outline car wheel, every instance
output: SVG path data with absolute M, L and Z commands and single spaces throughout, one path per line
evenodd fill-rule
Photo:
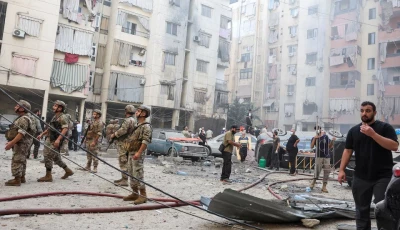
M 211 150 L 212 151 L 210 146 L 204 146 L 206 147 L 207 157 L 210 156 L 211 156 L 211 152 L 212 154 Z
M 177 151 L 173 148 L 172 148 L 168 150 L 168 155 L 167 153 L 168 156 L 177 157 L 178 155 Z

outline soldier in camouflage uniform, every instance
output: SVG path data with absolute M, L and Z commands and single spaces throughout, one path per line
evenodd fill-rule
M 69 140 L 65 139 L 62 144 L 61 148 L 60 149 L 60 153 L 66 156 L 69 156 Z M 70 139 L 72 138 L 72 133 L 73 123 L 71 128 L 71 115 L 69 114 L 65 114 L 68 120 L 68 131 L 66 136 Z
M 53 162 L 65 170 L 65 175 L 60 179 L 65 179 L 74 174 L 72 170 L 68 168 L 66 164 L 62 160 L 60 154 L 60 149 L 62 145 L 63 135 L 66 136 L 68 132 L 68 119 L 64 113 L 65 107 L 66 109 L 66 104 L 62 101 L 56 100 L 52 108 L 55 114 L 50 123 L 50 125 L 53 129 L 49 127 L 42 133 L 38 136 L 38 140 L 42 138 L 42 136 L 47 135 L 45 142 L 45 146 L 43 152 L 46 171 L 46 175 L 38 180 L 38 182 L 51 182 L 53 181 L 51 172 L 53 167 Z M 58 132 L 54 131 L 55 128 Z M 62 135 L 59 135 L 59 131 Z
M 111 138 L 111 134 L 115 132 L 113 132 L 114 125 L 114 121 L 112 118 L 109 122 L 109 123 L 106 127 L 106 136 L 107 142 L 110 142 Z
M 143 181 L 144 177 L 144 165 L 143 165 L 147 147 L 150 142 L 151 144 L 152 134 L 152 129 L 150 123 L 145 122 L 147 117 L 150 117 L 151 111 L 149 107 L 142 105 L 137 110 L 135 114 L 138 122 L 134 129 L 132 135 L 128 139 L 130 144 L 129 148 L 129 161 L 128 166 L 130 175 Z M 129 195 L 123 198 L 124 201 L 134 201 L 134 205 L 142 204 L 147 202 L 147 196 L 146 192 L 145 185 L 137 180 L 130 178 L 130 185 L 133 192 Z
M 117 142 L 117 149 L 119 156 L 119 165 L 121 170 L 125 172 L 127 172 L 128 161 L 127 154 L 126 141 L 125 141 L 132 131 L 136 122 L 135 118 L 133 118 L 134 112 L 135 114 L 135 109 L 133 105 L 127 105 L 125 108 L 125 117 L 123 122 L 116 132 L 111 135 L 111 139 L 112 139 L 116 138 Z M 128 178 L 125 174 L 121 174 L 122 178 L 118 180 L 116 180 L 113 182 L 121 186 L 128 186 Z
M 100 110 L 96 109 L 93 112 L 93 120 L 92 124 L 89 125 L 87 135 L 85 141 L 86 149 L 87 149 L 93 154 L 98 157 L 99 147 L 99 140 L 102 135 L 102 131 L 104 126 L 102 120 L 101 122 L 100 118 L 102 114 Z M 93 173 L 97 173 L 98 159 L 90 154 L 88 152 L 87 155 L 87 159 L 86 170 L 89 171 L 91 170 L 91 165 L 93 160 Z
M 24 100 L 20 100 L 18 104 L 15 106 L 14 111 L 18 114 L 18 118 L 14 121 L 14 125 L 6 135 L 6 137 L 9 141 L 5 147 L 6 150 L 13 149 L 13 154 L 11 166 L 12 175 L 15 178 L 10 180 L 5 183 L 6 186 L 20 186 L 21 184 L 26 182 L 25 178 L 26 168 L 26 158 L 28 150 L 32 143 L 33 138 L 26 133 L 33 135 L 36 130 L 36 124 L 34 124 L 26 109 L 30 110 L 31 106 L 28 102 Z

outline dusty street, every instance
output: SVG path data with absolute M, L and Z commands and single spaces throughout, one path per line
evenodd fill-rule
M 230 229 L 231 227 L 218 225 L 169 209 L 162 209 L 155 211 L 128 212 L 97 214 L 72 214 L 64 215 L 56 214 L 0 219 L 0 229 L 56 229 L 60 230 L 79 229 Z M 177 170 L 187 172 L 186 176 L 163 173 L 164 166 L 155 158 L 147 158 L 145 166 L 145 180 L 150 183 L 168 192 L 186 200 L 200 199 L 200 196 L 212 196 L 222 191 L 226 188 L 239 189 L 255 181 L 266 172 L 250 167 L 255 163 L 246 161 L 246 165 L 234 164 L 232 179 L 236 182 L 230 185 L 222 185 L 219 181 L 220 169 L 213 166 L 189 165 L 177 165 Z M 5 197 L 46 192 L 65 191 L 83 191 L 124 195 L 128 194 L 128 192 L 86 172 L 76 170 L 77 166 L 66 160 L 64 161 L 75 171 L 74 175 L 66 180 L 58 179 L 63 175 L 63 171 L 56 165 L 53 170 L 54 181 L 50 183 L 39 183 L 35 181 L 44 174 L 44 166 L 37 160 L 28 159 L 28 166 L 26 178 L 27 182 L 20 187 L 5 187 L 4 182 L 10 178 L 11 151 L 4 151 L 5 136 L 1 135 L 0 154 L 0 183 L 1 197 Z M 72 196 L 47 197 L 6 202 L 1 202 L 0 209 L 51 208 L 121 207 L 132 205 L 119 199 L 114 198 L 71 195 Z M 283 174 L 272 175 L 255 187 L 244 192 L 266 199 L 275 199 L 266 189 L 266 185 L 274 181 L 293 178 Z M 352 200 L 350 188 L 331 182 L 328 187 L 330 193 L 324 196 L 345 200 Z M 121 175 L 103 164 L 99 164 L 98 174 L 113 181 Z M 230 222 L 190 207 L 178 208 L 202 217 L 222 223 Z M 352 224 L 354 221 L 344 220 L 333 220 L 331 221 L 323 221 L 314 229 L 336 229 L 336 223 L 345 223 Z M 299 223 L 287 225 L 257 225 L 267 229 L 303 229 L 302 225 Z M 300 181 L 287 185 L 295 191 L 304 192 L 310 181 Z M 86 157 L 82 150 L 71 154 L 70 159 L 84 166 Z M 117 159 L 104 154 L 103 159 L 117 167 Z M 150 197 L 165 197 L 167 196 L 149 188 Z M 318 184 L 315 193 L 319 193 L 322 184 Z M 244 171 L 249 168 L 250 174 Z M 276 191 L 280 190 L 278 185 Z M 279 194 L 284 196 L 284 192 Z

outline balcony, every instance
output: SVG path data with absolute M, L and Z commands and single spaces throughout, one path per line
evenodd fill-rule
M 228 91 L 228 87 L 227 83 L 229 82 L 226 81 L 217 79 L 215 87 L 216 92 L 217 91 L 223 91 L 227 92 Z
M 400 28 L 396 28 L 392 30 L 390 31 L 392 32 L 383 31 L 379 31 L 378 37 L 380 42 L 386 42 L 395 41 L 399 39 L 400 37 Z
M 381 62 L 381 67 L 384 68 L 399 67 L 400 65 L 400 53 L 396 53 L 394 54 L 390 54 L 386 55 L 386 59 L 385 60 L 382 64 Z

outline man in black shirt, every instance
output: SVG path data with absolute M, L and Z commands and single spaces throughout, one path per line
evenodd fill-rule
M 342 158 L 338 178 L 339 184 L 346 180 L 345 170 L 354 149 L 356 164 L 352 186 L 352 191 L 356 206 L 356 222 L 358 230 L 367 230 L 371 229 L 370 212 L 370 203 L 374 194 L 375 199 L 374 204 L 384 199 L 384 194 L 387 186 L 391 178 L 393 163 L 392 151 L 397 151 L 398 145 L 397 136 L 392 126 L 384 122 L 375 120 L 376 110 L 375 104 L 366 100 L 361 105 L 360 113 L 362 122 L 349 130 L 346 141 L 345 149 Z
M 290 175 L 294 176 L 296 173 L 296 161 L 298 150 L 297 144 L 298 144 L 300 140 L 295 133 L 296 132 L 293 128 L 292 130 L 292 134 L 287 143 L 286 148 L 289 154 L 290 170 Z

